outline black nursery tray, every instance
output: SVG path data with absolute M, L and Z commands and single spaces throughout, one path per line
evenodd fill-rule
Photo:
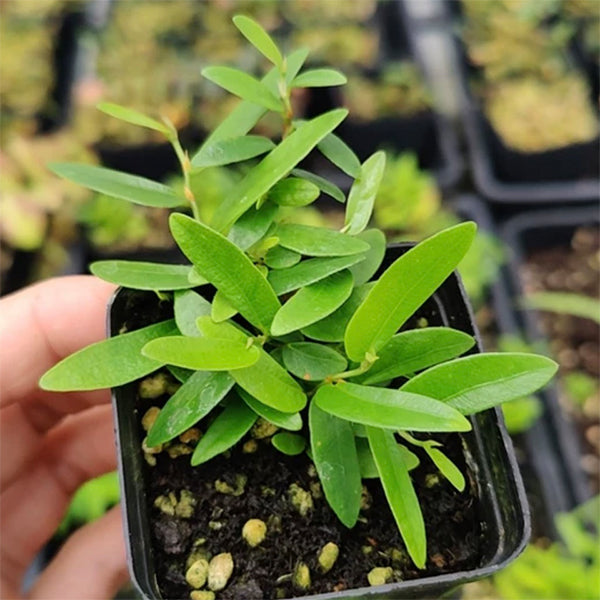
M 472 92 L 470 79 L 476 74 L 476 68 L 470 65 L 463 42 L 455 35 L 457 64 L 455 70 L 459 81 L 461 114 L 469 150 L 470 165 L 476 189 L 488 200 L 499 204 L 526 205 L 578 203 L 596 199 L 600 193 L 600 136 L 589 142 L 541 152 L 526 153 L 509 148 L 494 129 L 485 115 L 480 102 Z
M 436 597 L 454 587 L 489 575 L 502 568 L 522 551 L 529 537 L 530 520 L 524 491 L 509 437 L 504 429 L 499 411 L 494 409 L 473 417 L 473 431 L 462 438 L 469 454 L 471 467 L 477 475 L 477 487 L 481 507 L 477 510 L 482 524 L 482 554 L 479 565 L 474 569 L 386 585 L 376 588 L 364 588 L 345 591 L 341 594 L 326 593 L 309 597 L 317 599 L 366 598 L 383 600 Z M 125 531 L 132 578 L 146 598 L 159 599 L 161 596 L 155 576 L 148 506 L 147 471 L 140 447 L 138 418 L 135 412 L 135 383 L 112 390 L 125 520 Z M 442 322 L 478 337 L 468 305 L 458 277 L 452 274 L 432 297 Z M 109 305 L 109 335 L 116 335 L 128 318 L 125 313 L 142 305 L 156 306 L 157 300 L 151 293 L 119 290 Z M 386 262 L 388 264 L 412 245 L 404 244 L 390 248 Z
M 535 311 L 518 309 L 519 299 L 523 297 L 523 287 L 520 267 L 531 252 L 539 249 L 557 247 L 568 244 L 576 227 L 583 225 L 598 226 L 600 216 L 596 206 L 551 210 L 549 211 L 531 211 L 509 219 L 501 229 L 501 235 L 506 246 L 511 252 L 506 270 L 510 287 L 509 291 L 511 305 L 515 312 L 512 325 L 521 327 L 524 331 L 527 341 L 532 344 L 547 343 L 546 337 L 542 334 Z M 555 488 L 551 486 L 549 491 L 555 494 L 556 511 L 572 508 L 587 500 L 591 494 L 589 482 L 581 467 L 582 445 L 572 420 L 559 405 L 557 386 L 548 386 L 542 393 L 545 407 L 544 420 L 554 446 L 558 450 L 559 460 L 558 464 L 563 472 L 561 479 L 567 483 L 567 487 Z M 534 445 L 533 449 L 538 454 L 542 454 Z

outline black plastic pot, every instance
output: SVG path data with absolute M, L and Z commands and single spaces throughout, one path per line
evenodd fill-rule
M 523 328 L 527 341 L 534 344 L 546 341 L 538 325 L 537 315 L 532 311 L 520 310 L 517 300 L 523 296 L 520 268 L 529 252 L 538 249 L 555 247 L 568 244 L 576 227 L 583 225 L 598 225 L 600 218 L 597 206 L 574 209 L 557 209 L 553 211 L 533 211 L 514 217 L 506 222 L 501 230 L 502 237 L 511 254 L 507 270 L 511 289 L 512 304 L 517 314 L 518 324 Z M 591 496 L 591 492 L 580 462 L 581 445 L 573 423 L 560 407 L 556 388 L 550 385 L 542 392 L 545 408 L 544 417 L 551 436 L 560 455 L 558 464 L 563 471 L 562 477 L 568 484 L 561 497 L 555 498 L 563 511 L 565 502 L 567 509 L 579 505 Z
M 600 191 L 600 137 L 588 142 L 542 152 L 525 153 L 508 148 L 484 115 L 480 102 L 471 93 L 470 79 L 476 72 L 468 63 L 462 42 L 456 38 L 458 62 L 455 70 L 459 76 L 461 103 L 461 114 L 468 144 L 471 170 L 476 188 L 484 197 L 492 202 L 519 206 L 552 203 L 575 203 L 596 199 Z
M 480 517 L 485 538 L 484 549 L 478 567 L 472 570 L 391 584 L 375 588 L 364 588 L 307 597 L 317 599 L 365 598 L 374 599 L 429 598 L 436 597 L 461 584 L 487 576 L 502 568 L 522 551 L 530 535 L 530 517 L 523 487 L 510 440 L 504 428 L 499 411 L 494 409 L 476 416 L 473 420 L 473 431 L 463 437 L 480 499 Z M 138 419 L 135 412 L 136 392 L 135 383 L 113 389 L 113 398 L 128 557 L 132 579 L 146 599 L 161 599 L 154 571 L 147 494 L 144 484 L 147 466 L 140 451 L 140 436 Z M 450 325 L 478 337 L 467 300 L 458 277 L 452 274 L 431 299 L 440 324 Z M 148 308 L 156 313 L 157 299 L 154 294 L 120 289 L 109 304 L 108 319 L 109 335 L 116 335 L 127 320 Z M 410 248 L 410 243 L 390 247 L 384 267 Z M 169 318 L 167 313 L 157 318 Z

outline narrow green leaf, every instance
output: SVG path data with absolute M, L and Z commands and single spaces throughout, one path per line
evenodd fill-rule
M 237 15 L 233 17 L 233 22 L 238 29 L 254 47 L 276 66 L 283 72 L 283 58 L 280 51 L 274 41 L 258 22 L 252 19 L 243 15 Z
M 301 254 L 286 249 L 279 246 L 275 246 L 268 251 L 265 257 L 265 262 L 267 266 L 273 269 L 286 269 L 295 265 L 301 261 Z
M 189 281 L 191 266 L 120 260 L 108 260 L 91 263 L 89 267 L 91 273 L 106 281 L 129 288 L 141 290 L 154 290 L 158 291 L 188 289 L 196 286 Z
M 178 367 L 167 365 L 166 367 L 167 369 L 175 379 L 181 383 L 185 383 L 194 373 L 195 371 Z
M 179 330 L 183 335 L 191 337 L 198 337 L 200 333 L 197 327 L 196 322 L 199 317 L 211 314 L 211 304 L 196 292 L 189 290 L 176 292 L 174 298 L 174 311 L 175 321 Z
M 236 391 L 248 406 L 261 417 L 273 424 L 284 429 L 292 431 L 298 431 L 302 429 L 303 422 L 300 413 L 288 413 L 280 411 L 259 401 L 239 386 Z
M 251 323 L 263 331 L 267 332 L 274 316 L 280 306 L 278 299 L 268 282 L 244 252 L 220 234 L 208 227 L 186 216 L 174 213 L 170 218 L 170 226 L 174 239 L 199 272 L 204 277 L 226 296 L 229 302 Z
M 285 78 L 287 87 L 290 87 L 292 82 L 298 74 L 305 62 L 310 52 L 309 48 L 299 48 L 286 57 L 287 68 Z
M 258 349 L 253 346 L 248 347 L 244 344 L 225 339 L 209 339 L 202 337 L 171 336 L 152 340 L 142 348 L 142 354 L 147 357 L 163 363 L 195 370 L 218 371 L 238 369 L 250 366 L 257 362 L 259 355 Z
M 237 384 L 260 402 L 279 411 L 289 413 L 296 413 L 304 408 L 307 401 L 306 396 L 299 385 L 279 363 L 263 350 L 261 350 L 258 362 L 250 367 L 230 372 Z
M 326 87 L 343 85 L 347 82 L 347 78 L 340 72 L 336 70 L 328 68 L 319 68 L 305 71 L 297 76 L 292 83 L 292 87 Z
M 385 271 L 352 318 L 345 333 L 345 345 L 348 358 L 360 363 L 368 352 L 376 354 L 391 338 L 406 321 L 433 293 L 454 270 L 470 246 L 475 235 L 476 227 L 473 222 L 466 222 L 442 231 L 418 244 L 399 258 Z
M 385 235 L 379 229 L 371 229 L 363 231 L 357 237 L 369 244 L 370 248 L 365 254 L 365 259 L 359 263 L 350 268 L 355 280 L 355 286 L 359 286 L 369 281 L 377 272 L 382 264 L 386 249 L 386 242 Z
M 211 316 L 214 321 L 218 323 L 225 321 L 237 314 L 237 310 L 232 306 L 224 295 L 220 290 L 217 290 L 212 303 Z
M 306 260 L 286 269 L 281 269 L 269 272 L 268 280 L 277 295 L 281 295 L 311 284 L 321 280 L 333 274 L 358 263 L 364 259 L 363 255 L 357 254 L 356 255 L 328 258 L 317 258 Z
M 207 79 L 218 85 L 233 94 L 243 99 L 252 103 L 257 104 L 275 112 L 281 112 L 283 108 L 281 101 L 272 93 L 266 85 L 250 75 L 241 70 L 230 67 L 220 66 L 210 66 L 202 69 L 201 74 Z
M 418 456 L 409 450 L 405 446 L 398 444 L 398 448 L 402 456 L 403 461 L 407 469 L 410 471 L 418 467 L 420 463 Z
M 332 313 L 346 301 L 352 292 L 353 284 L 353 279 L 350 271 L 344 270 L 303 288 L 299 291 L 282 306 L 276 314 L 272 322 L 271 331 L 273 335 L 283 335 L 300 329 L 322 319 Z
M 227 165 L 244 161 L 258 156 L 264 154 L 276 146 L 270 139 L 256 135 L 245 135 L 238 137 L 214 142 L 208 145 L 202 146 L 200 150 L 195 154 L 191 161 L 192 168 L 203 168 Z
M 417 567 L 421 569 L 425 567 L 427 552 L 425 525 L 418 498 L 416 494 L 402 454 L 392 432 L 372 427 L 367 428 L 369 442 L 380 476 L 385 494 L 409 554 Z
M 462 492 L 465 488 L 466 483 L 463 475 L 456 465 L 441 451 L 434 447 L 425 444 L 424 448 L 431 459 L 444 476 L 458 491 Z
M 351 425 L 346 421 L 337 418 L 321 410 L 313 401 L 309 409 L 310 438 L 312 455 L 327 501 L 340 520 L 346 527 L 351 528 L 356 524 L 360 508 L 361 484 L 360 468 Z
M 320 191 L 317 185 L 302 178 L 289 177 L 278 182 L 268 193 L 268 198 L 272 201 L 281 206 L 299 207 L 308 205 L 318 198 Z
M 108 102 L 102 102 L 96 105 L 99 110 L 108 115 L 129 123 L 151 129 L 160 132 L 168 138 L 170 137 L 170 129 L 164 124 L 133 109 Z
M 351 318 L 358 307 L 363 301 L 375 283 L 373 282 L 355 288 L 348 299 L 341 307 L 325 318 L 301 330 L 303 334 L 315 340 L 329 342 L 341 342 L 344 338 L 344 333 Z
M 346 209 L 345 225 L 344 230 L 351 235 L 355 235 L 363 231 L 370 221 L 376 196 L 382 179 L 385 168 L 385 153 L 380 150 L 367 159 L 361 166 L 360 173 L 358 177 L 353 184 L 349 194 Z
M 173 320 L 168 320 L 105 340 L 95 343 L 72 354 L 55 365 L 41 377 L 39 384 L 42 389 L 50 391 L 80 391 L 116 387 L 140 378 L 163 366 L 164 362 L 146 357 L 141 354 L 142 348 L 153 339 L 176 334 L 177 330 Z
M 336 109 L 315 118 L 307 122 L 287 137 L 251 170 L 237 187 L 235 194 L 225 200 L 216 214 L 214 220 L 214 228 L 220 231 L 228 230 L 237 219 L 241 215 L 267 193 L 271 187 L 290 172 L 314 147 L 322 138 L 333 130 L 347 116 L 347 109 Z
M 347 361 L 342 355 L 333 349 L 323 345 L 310 342 L 294 342 L 283 347 L 283 358 L 286 368 L 294 375 L 306 381 L 319 381 L 324 379 L 328 376 L 343 372 L 347 366 Z
M 69 180 L 95 191 L 114 197 L 126 200 L 136 204 L 153 207 L 173 208 L 186 205 L 185 199 L 178 197 L 170 187 L 151 180 L 98 166 L 70 163 L 51 163 L 47 167 L 56 174 Z
M 295 176 L 300 177 L 315 184 L 323 193 L 328 195 L 337 201 L 343 204 L 346 199 L 343 192 L 338 186 L 319 176 L 304 170 L 296 168 L 291 171 L 291 174 Z
M 528 294 L 524 300 L 525 306 L 534 309 L 562 314 L 568 314 L 600 323 L 600 307 L 597 299 L 574 293 L 558 292 L 537 292 Z
M 372 384 L 392 380 L 398 377 L 408 375 L 461 355 L 473 346 L 475 342 L 472 336 L 457 330 L 445 327 L 429 327 L 427 328 L 407 331 L 397 334 L 380 350 L 378 359 L 360 381 L 364 384 Z
M 364 386 L 345 382 L 334 384 L 325 384 L 317 390 L 314 399 L 321 409 L 343 419 L 372 426 L 395 430 L 428 431 L 469 431 L 471 427 L 469 421 L 456 410 L 444 403 L 424 395 L 385 388 Z
M 271 439 L 271 441 L 274 447 L 281 452 L 287 455 L 294 456 L 301 454 L 305 450 L 306 444 L 305 438 L 300 435 L 285 432 L 281 432 L 274 435 Z
M 194 425 L 212 411 L 233 387 L 234 382 L 228 373 L 218 372 L 196 371 L 188 378 L 163 407 L 148 434 L 147 444 L 151 447 L 168 442 Z
M 332 133 L 327 136 L 318 144 L 318 148 L 325 157 L 351 177 L 356 178 L 361 174 L 361 165 L 359 160 L 350 147 L 339 137 Z
M 531 394 L 546 384 L 557 371 L 557 364 L 549 358 L 532 354 L 520 353 L 485 353 L 456 359 L 430 368 L 410 380 L 401 387 L 402 391 L 426 395 L 446 403 L 467 416 L 482 411 L 507 401 Z
M 217 323 L 209 316 L 202 315 L 197 319 L 196 324 L 201 336 L 214 339 L 229 340 L 236 343 L 246 345 L 250 343 L 250 335 L 244 331 L 238 326 L 227 322 Z
M 206 285 L 208 283 L 206 279 L 200 275 L 197 269 L 193 267 L 189 274 L 188 278 L 190 283 L 196 286 Z
M 227 237 L 231 241 L 242 250 L 246 250 L 252 246 L 262 238 L 268 231 L 277 213 L 278 209 L 276 205 L 270 202 L 265 202 L 260 208 L 250 207 L 236 222 L 232 227 Z
M 220 415 L 213 421 L 200 440 L 196 447 L 191 459 L 192 466 L 197 466 L 224 452 L 236 444 L 252 427 L 258 417 L 246 404 L 236 397 L 230 397 L 230 401 Z
M 296 224 L 280 224 L 277 228 L 275 234 L 279 237 L 281 246 L 308 256 L 344 256 L 363 253 L 368 251 L 370 247 L 367 243 L 357 238 L 328 229 Z
M 379 478 L 379 472 L 373 456 L 371 450 L 367 437 L 366 428 L 365 430 L 365 437 L 356 437 L 355 440 L 362 478 L 365 479 Z M 419 466 L 420 462 L 419 457 L 409 450 L 404 446 L 398 444 L 398 449 L 402 455 L 402 459 L 409 472 Z

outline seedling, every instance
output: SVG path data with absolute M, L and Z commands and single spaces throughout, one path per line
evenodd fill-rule
M 468 416 L 537 389 L 552 377 L 557 365 L 546 357 L 520 353 L 461 356 L 475 344 L 472 336 L 444 326 L 399 331 L 456 267 L 475 238 L 476 226 L 469 222 L 446 229 L 411 248 L 378 277 L 385 251 L 385 235 L 368 227 L 386 156 L 378 151 L 361 165 L 353 152 L 332 132 L 347 115 L 344 109 L 333 110 L 302 123 L 292 113 L 290 97 L 293 88 L 338 85 L 346 81 L 342 73 L 329 69 L 301 70 L 308 53 L 300 49 L 285 57 L 267 33 L 251 19 L 240 15 L 233 20 L 241 33 L 275 66 L 261 81 L 229 67 L 208 67 L 203 74 L 243 100 L 215 130 L 191 160 L 180 145 L 173 127 L 119 106 L 104 105 L 100 108 L 119 119 L 160 131 L 174 146 L 186 181 L 182 196 L 163 184 L 98 167 L 68 164 L 52 165 L 55 172 L 92 189 L 144 205 L 191 210 L 193 217 L 175 211 L 170 218 L 171 235 L 191 263 L 178 266 L 124 261 L 102 261 L 91 265 L 92 272 L 108 281 L 138 290 L 153 290 L 173 305 L 174 318 L 91 345 L 69 357 L 44 374 L 39 385 L 53 391 L 84 390 L 120 386 L 166 367 L 183 382 L 151 425 L 145 445 L 150 448 L 172 440 L 200 421 L 204 432 L 190 458 L 195 467 L 231 448 L 249 432 L 259 417 L 282 431 L 273 438 L 273 445 L 288 455 L 306 451 L 316 467 L 326 499 L 343 524 L 352 529 L 359 516 L 362 478 L 379 477 L 412 561 L 421 569 L 426 565 L 425 524 L 409 472 L 419 461 L 410 448 L 420 448 L 457 489 L 465 489 L 465 477 L 428 435 L 437 432 L 466 432 L 472 428 Z M 210 224 L 201 220 L 200 202 L 188 185 L 192 171 L 244 161 L 263 156 L 221 204 Z M 347 205 L 342 231 L 279 222 L 279 207 L 311 204 L 322 191 Z M 355 180 L 347 198 L 334 184 L 296 167 L 315 147 Z M 268 110 L 281 115 L 283 136 L 278 144 L 248 133 Z

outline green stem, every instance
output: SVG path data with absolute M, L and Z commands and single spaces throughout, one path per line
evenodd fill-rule
M 432 441 L 435 444 L 432 440 L 428 440 L 424 441 L 418 440 L 408 433 L 404 431 L 397 431 L 398 435 L 411 444 L 419 447 L 426 448 L 432 445 Z
M 183 149 L 175 131 L 174 134 L 170 136 L 169 140 L 178 158 L 182 171 L 184 179 L 184 195 L 190 204 L 194 218 L 199 222 L 202 222 L 197 201 L 191 189 L 190 180 L 191 164 L 187 152 Z
M 343 372 L 333 375 L 326 379 L 333 381 L 350 378 L 361 375 L 369 370 L 378 357 L 374 356 L 368 355 L 361 363 L 359 367 Z

